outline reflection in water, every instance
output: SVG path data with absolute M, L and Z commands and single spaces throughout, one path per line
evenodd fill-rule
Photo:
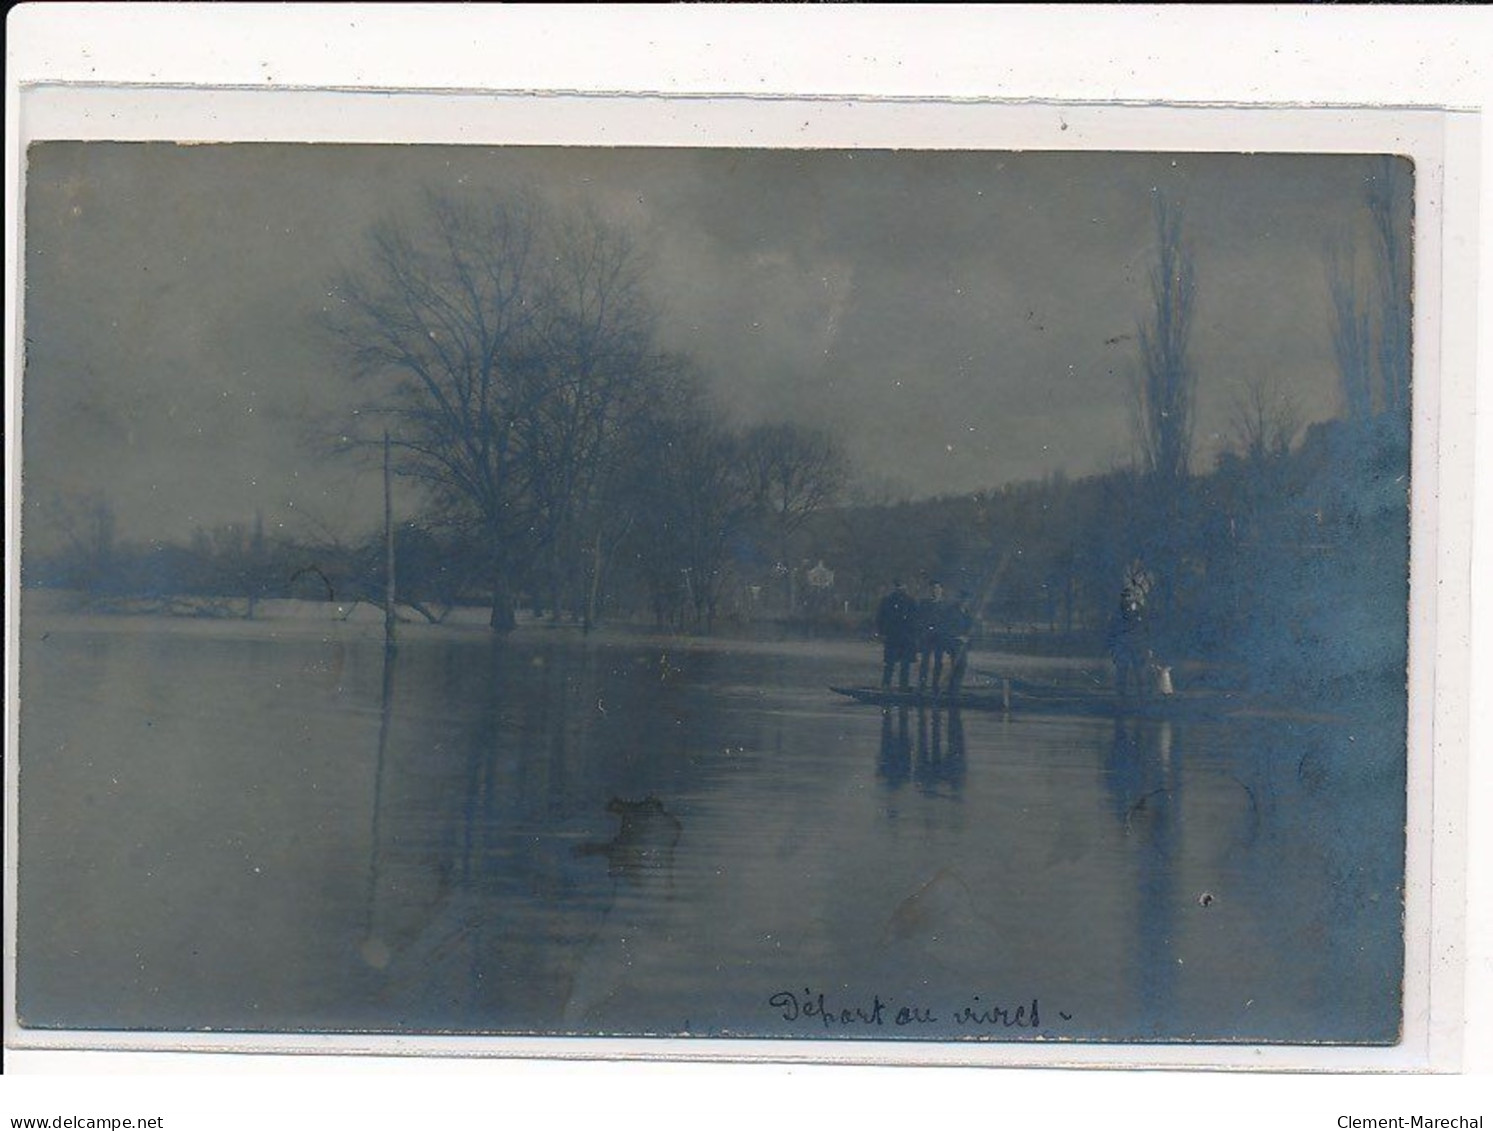
M 391 693 L 393 665 L 386 667 L 376 778 L 370 939 L 361 947 L 365 962 L 378 972 L 377 999 L 417 1028 L 437 1022 L 508 1030 L 517 1019 L 555 1031 L 583 1026 L 617 995 L 661 902 L 671 898 L 674 858 L 683 823 L 653 794 L 631 801 L 617 791 L 604 806 L 593 800 L 602 789 L 630 790 L 637 781 L 667 788 L 669 776 L 647 766 L 650 735 L 660 743 L 652 756 L 664 761 L 679 743 L 677 719 L 639 718 L 646 707 L 605 689 L 611 681 L 631 682 L 653 665 L 632 659 L 602 671 L 595 653 L 548 649 L 520 658 L 497 646 L 440 672 L 452 695 L 472 703 L 458 729 Z M 596 812 L 621 823 L 610 841 L 594 838 Z M 416 663 L 418 654 L 407 648 L 400 665 Z M 695 720 L 715 730 L 712 711 Z M 594 857 L 606 856 L 606 869 L 595 868 Z
M 381 936 L 376 917 L 378 897 L 382 837 L 380 828 L 388 760 L 388 739 L 392 714 L 394 669 L 397 650 L 391 642 L 385 645 L 380 698 L 380 718 L 375 759 L 372 828 L 370 839 L 371 851 L 368 880 L 367 918 L 364 942 L 360 947 L 363 958 L 371 967 L 382 968 L 388 964 L 390 953 Z
M 1173 761 L 1173 727 L 1168 721 L 1155 722 L 1132 717 L 1121 717 L 1114 720 L 1105 777 L 1105 781 L 1113 811 L 1128 833 L 1142 829 L 1146 835 L 1173 806 L 1173 790 L 1180 786 L 1180 765 Z
M 482 963 L 487 923 L 481 900 L 480 868 L 485 820 L 493 803 L 487 755 L 492 733 L 492 710 L 478 710 L 473 740 L 455 749 L 409 750 L 401 740 L 404 728 L 395 726 L 395 676 L 398 652 L 384 649 L 374 778 L 368 933 L 360 954 L 377 976 L 378 999 L 400 1003 L 426 996 L 442 998 L 446 1007 L 465 1012 L 473 1008 L 482 982 Z
M 1183 841 L 1182 816 L 1183 808 L 1181 759 L 1174 747 L 1173 725 L 1119 717 L 1115 722 L 1106 778 L 1113 810 L 1122 823 L 1126 837 L 1142 847 L 1134 856 L 1137 931 L 1132 941 L 1132 983 L 1137 991 L 1138 1019 L 1146 1036 L 1163 1037 L 1173 1012 L 1179 961 L 1176 943 L 1176 915 L 1179 898 L 1178 858 Z
M 950 709 L 945 717 L 944 711 L 935 708 L 931 711 L 919 710 L 918 747 L 913 778 L 924 793 L 947 793 L 957 796 L 963 787 L 965 774 L 964 729 L 961 713 L 957 708 Z
M 583 949 L 571 978 L 563 1012 L 566 1029 L 581 1032 L 593 1026 L 617 998 L 629 989 L 629 977 L 639 950 L 647 947 L 657 901 L 672 898 L 675 851 L 684 825 L 651 795 L 639 802 L 615 797 L 606 805 L 607 812 L 620 817 L 620 830 L 610 842 L 578 845 L 578 855 L 604 855 L 607 859 L 607 873 L 614 883 L 612 901 Z
M 881 713 L 881 736 L 876 776 L 894 790 L 912 780 L 922 793 L 958 796 L 964 784 L 966 767 L 964 725 L 959 709 L 918 708 L 916 759 L 914 763 L 909 707 L 883 707 Z
M 770 995 L 812 987 L 854 1004 L 895 995 L 936 1010 L 1041 997 L 1045 1037 L 1382 1041 L 1397 1033 L 1405 773 L 1393 731 L 1270 722 L 1105 720 L 870 708 L 836 701 L 821 690 L 843 674 L 844 657 L 795 646 L 759 653 L 673 647 L 546 636 L 511 642 L 412 631 L 387 662 L 379 642 L 211 637 L 154 628 L 145 633 L 65 631 L 29 641 L 23 681 L 18 1007 L 26 1024 L 126 1028 L 312 1029 L 823 1035 L 766 1008 Z M 1027 1032 L 962 1031 L 945 1025 L 881 1036 L 1020 1038 Z
M 883 707 L 881 714 L 881 737 L 878 776 L 894 789 L 906 783 L 910 778 L 912 748 L 909 727 L 909 710 L 906 706 L 897 708 Z M 896 717 L 896 728 L 894 733 L 893 724 L 894 713 Z

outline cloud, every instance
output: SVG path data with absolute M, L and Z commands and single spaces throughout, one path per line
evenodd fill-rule
M 315 326 L 332 277 L 360 261 L 369 224 L 414 208 L 432 184 L 498 197 L 525 183 L 558 207 L 585 204 L 632 226 L 652 259 L 649 276 L 669 345 L 695 355 L 725 409 L 738 419 L 799 418 L 836 427 L 868 479 L 899 479 L 914 493 L 970 490 L 1059 470 L 1078 475 L 1110 467 L 1129 447 L 1124 374 L 1136 361 L 1135 330 L 1148 311 L 1153 198 L 1161 192 L 1185 206 L 1200 286 L 1193 354 L 1199 373 L 1199 448 L 1225 433 L 1232 390 L 1262 368 L 1282 375 L 1313 419 L 1335 411 L 1335 393 L 1322 243 L 1328 233 L 1368 246 L 1361 197 L 1366 158 L 1302 156 L 764 151 L 48 143 L 31 148 L 28 171 L 25 413 L 26 477 L 39 491 L 112 491 L 124 526 L 180 538 L 185 522 L 243 521 L 252 510 L 321 505 L 345 512 L 348 526 L 374 514 L 375 489 L 329 467 L 305 442 L 303 423 L 356 403 L 342 364 Z

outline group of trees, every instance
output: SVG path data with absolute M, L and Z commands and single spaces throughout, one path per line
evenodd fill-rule
M 551 597 L 574 582 L 574 563 L 583 544 L 595 552 L 606 540 L 601 496 L 632 431 L 642 426 L 679 375 L 678 366 L 654 348 L 651 313 L 642 296 L 637 252 L 622 232 L 591 213 L 559 220 L 533 198 L 521 194 L 482 203 L 432 194 L 417 225 L 384 224 L 371 233 L 369 261 L 337 282 L 328 321 L 357 377 L 375 387 L 364 419 L 382 426 L 398 454 L 398 471 L 422 484 L 432 521 L 478 551 L 490 593 L 492 627 L 511 628 L 516 582 L 546 562 Z M 344 434 L 351 446 L 379 441 L 374 434 Z
M 523 192 L 478 199 L 432 194 L 414 218 L 372 230 L 367 259 L 336 282 L 325 314 L 365 398 L 334 446 L 353 454 L 390 450 L 409 491 L 396 533 L 399 600 L 438 620 L 454 605 L 485 601 L 494 629 L 511 628 L 519 606 L 589 626 L 603 615 L 709 632 L 725 608 L 791 617 L 812 612 L 801 588 L 807 564 L 822 559 L 836 568 L 835 609 L 866 616 L 892 576 L 931 578 L 970 592 L 988 625 L 1096 638 L 1109 617 L 1126 564 L 1139 559 L 1153 575 L 1162 646 L 1190 655 L 1288 656 L 1333 633 L 1394 633 L 1328 623 L 1343 609 L 1328 592 L 1359 592 L 1370 607 L 1404 563 L 1410 379 L 1410 170 L 1386 158 L 1366 188 L 1362 238 L 1339 245 L 1372 248 L 1367 266 L 1335 251 L 1325 258 L 1344 418 L 1305 430 L 1287 374 L 1262 372 L 1235 392 L 1231 445 L 1207 472 L 1194 468 L 1193 439 L 1198 372 L 1188 351 L 1199 286 L 1181 209 L 1158 199 L 1149 300 L 1137 323 L 1138 364 L 1129 388 L 1136 458 L 1130 466 L 1073 482 L 1059 475 L 961 497 L 847 506 L 847 459 L 831 433 L 786 422 L 733 426 L 712 407 L 694 362 L 661 347 L 644 254 L 625 229 L 588 210 L 562 212 Z M 376 601 L 384 588 L 380 534 L 358 542 L 266 535 L 261 521 L 196 533 L 189 546 L 120 544 L 106 504 L 73 511 L 60 553 L 28 564 L 30 579 L 98 592 L 219 593 L 247 598 L 319 595 Z
M 807 514 L 832 499 L 845 479 L 844 458 L 827 434 L 787 423 L 733 431 L 711 411 L 693 363 L 659 346 L 656 313 L 645 287 L 645 256 L 626 231 L 592 211 L 557 212 L 529 194 L 475 200 L 432 194 L 416 220 L 374 229 L 369 259 L 335 286 L 328 321 L 370 397 L 361 433 L 343 432 L 343 446 L 366 449 L 389 439 L 401 474 L 422 484 L 421 520 L 471 572 L 454 580 L 457 593 L 485 592 L 495 630 L 511 628 L 518 600 L 589 623 L 620 594 L 641 591 L 657 619 L 708 626 L 714 619 L 738 539 L 758 536 L 781 550 Z M 401 587 L 422 586 L 420 573 L 404 569 Z
M 782 618 L 799 608 L 797 554 L 812 540 L 804 524 L 835 499 L 846 478 L 846 462 L 836 442 L 824 431 L 787 423 L 731 428 L 711 412 L 697 389 L 678 383 L 673 400 L 650 406 L 618 433 L 590 507 L 553 526 L 553 541 L 540 540 L 534 527 L 516 531 L 517 545 L 494 546 L 485 527 L 439 490 L 426 495 L 427 505 L 401 517 L 392 530 L 399 605 L 437 622 L 459 605 L 489 602 L 511 619 L 518 601 L 544 615 L 588 625 L 603 615 L 689 630 L 711 630 L 728 596 L 735 612 L 744 612 L 749 588 L 767 591 L 756 608 Z M 101 497 L 50 507 L 56 550 L 26 558 L 27 584 L 76 590 L 98 599 L 130 598 L 170 604 L 178 598 L 228 598 L 232 603 L 188 603 L 190 611 L 253 617 L 259 601 L 278 598 L 381 604 L 386 580 L 384 534 L 373 530 L 349 540 L 327 530 L 267 531 L 262 518 L 195 530 L 186 544 L 121 539 L 110 502 Z M 495 559 L 502 571 L 503 596 L 492 597 Z
M 1411 346 L 1411 249 L 1413 172 L 1408 160 L 1384 157 L 1366 182 L 1364 202 L 1371 232 L 1369 241 L 1340 238 L 1326 252 L 1326 274 L 1333 307 L 1332 340 L 1339 372 L 1345 417 L 1361 425 L 1377 416 L 1409 409 Z M 1366 265 L 1354 251 L 1364 241 L 1371 248 Z
M 1109 544 L 1143 560 L 1155 578 L 1163 644 L 1193 655 L 1230 655 L 1278 681 L 1322 683 L 1370 670 L 1400 679 L 1405 657 L 1409 518 L 1408 501 L 1411 371 L 1411 291 L 1412 171 L 1407 161 L 1382 157 L 1366 181 L 1358 237 L 1342 236 L 1325 256 L 1343 417 L 1305 430 L 1289 385 L 1290 374 L 1260 373 L 1237 392 L 1233 407 L 1234 443 L 1207 475 L 1192 468 L 1193 411 L 1198 374 L 1187 352 L 1198 283 L 1180 211 L 1158 199 L 1150 307 L 1139 323 L 1140 367 L 1131 391 L 1138 460 L 1129 490 L 1119 492 L 1125 521 L 1109 531 Z M 1370 247 L 1366 267 L 1343 248 Z
M 383 571 L 377 542 L 348 543 L 327 535 L 294 536 L 282 531 L 268 531 L 260 513 L 247 521 L 196 528 L 185 543 L 119 537 L 113 506 L 105 496 L 95 496 L 81 500 L 57 500 L 47 508 L 55 547 L 45 554 L 27 553 L 23 578 L 27 585 L 72 590 L 106 604 L 119 598 L 169 608 L 185 598 L 191 612 L 252 617 L 262 600 L 291 597 L 352 603 L 379 600 Z M 408 526 L 396 533 L 401 552 L 418 555 L 423 531 Z

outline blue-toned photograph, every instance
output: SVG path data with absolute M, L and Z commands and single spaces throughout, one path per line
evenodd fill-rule
M 25 154 L 15 1014 L 25 1032 L 494 1035 L 904 1041 L 1396 1045 L 1404 1022 L 1414 165 L 1393 155 L 162 143 L 44 141 Z

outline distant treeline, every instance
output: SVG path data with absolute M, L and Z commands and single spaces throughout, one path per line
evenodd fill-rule
M 635 502 L 630 530 L 607 550 L 611 561 L 600 572 L 576 562 L 568 583 L 536 568 L 517 582 L 517 604 L 558 622 L 633 622 L 679 631 L 733 631 L 768 624 L 803 632 L 866 632 L 876 603 L 894 577 L 916 587 L 934 579 L 973 596 L 986 639 L 1096 649 L 1112 616 L 1127 563 L 1139 559 L 1156 577 L 1154 644 L 1166 658 L 1233 662 L 1265 679 L 1309 689 L 1349 679 L 1403 675 L 1408 620 L 1408 421 L 1402 412 L 1313 426 L 1296 449 L 1225 454 L 1210 473 L 1191 477 L 1180 500 L 1158 500 L 1148 477 L 1127 469 L 1077 480 L 1056 476 L 979 493 L 913 501 L 805 506 L 786 515 L 763 504 L 747 453 L 754 447 L 812 447 L 824 437 L 747 432 L 730 438 L 738 473 L 711 485 L 716 511 L 692 514 L 702 485 L 685 474 L 653 476 L 649 495 Z M 26 584 L 80 590 L 97 598 L 199 596 L 256 600 L 382 601 L 385 552 L 381 531 L 351 542 L 295 539 L 265 529 L 262 520 L 200 531 L 185 545 L 119 538 L 108 505 L 98 504 L 78 523 L 67 549 L 23 558 Z M 398 599 L 437 622 L 458 605 L 488 602 L 487 546 L 454 530 L 404 522 L 395 531 Z M 665 452 L 658 464 L 689 453 Z
M 1126 573 L 1149 577 L 1149 641 L 1162 660 L 1227 663 L 1279 689 L 1319 690 L 1370 677 L 1403 684 L 1407 633 L 1410 350 L 1408 166 L 1386 159 L 1365 189 L 1374 267 L 1360 271 L 1347 256 L 1329 261 L 1332 333 L 1346 417 L 1301 431 L 1288 373 L 1258 373 L 1235 402 L 1231 450 L 1200 474 L 1191 445 L 1198 376 L 1187 345 L 1198 284 L 1179 208 L 1158 199 L 1150 309 L 1137 324 L 1138 365 L 1131 389 L 1133 465 L 1080 480 L 1054 476 L 979 493 L 903 502 L 849 501 L 851 474 L 836 434 L 789 420 L 738 427 L 714 408 L 698 364 L 664 347 L 648 277 L 650 257 L 631 232 L 590 209 L 563 209 L 530 191 L 495 197 L 431 194 L 423 208 L 373 227 L 364 261 L 330 284 L 321 315 L 350 377 L 348 411 L 329 424 L 317 447 L 402 477 L 406 509 L 394 533 L 398 601 L 437 622 L 459 605 L 485 604 L 493 631 L 508 632 L 520 610 L 587 628 L 603 620 L 702 634 L 769 624 L 796 631 L 867 631 L 872 610 L 893 579 L 967 593 L 988 642 L 1052 649 L 1101 646 Z M 196 533 L 188 545 L 131 542 L 104 500 L 50 510 L 66 549 L 23 557 L 27 584 L 66 587 L 98 597 L 232 597 L 252 616 L 260 599 L 382 602 L 387 575 L 383 530 L 345 539 L 292 536 L 260 519 Z

